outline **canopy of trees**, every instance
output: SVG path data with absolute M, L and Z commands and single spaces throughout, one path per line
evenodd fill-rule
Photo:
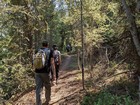
M 77 49 L 81 49 L 81 18 L 80 20 L 81 11 L 80 7 L 81 5 L 80 0 L 0 0 L 0 64 L 0 87 L 0 91 L 1 95 L 0 98 L 4 99 L 8 99 L 12 97 L 15 93 L 19 92 L 33 85 L 33 81 L 32 77 L 34 76 L 32 68 L 32 56 L 35 50 L 39 48 L 41 45 L 42 40 L 46 39 L 50 42 L 50 47 L 54 44 L 58 45 L 62 52 L 65 51 L 66 44 L 70 43 L 73 47 L 73 52 L 77 52 Z M 140 37 L 139 33 L 140 19 L 140 0 L 83 0 L 83 29 L 85 41 L 84 46 L 85 44 L 84 52 L 85 50 L 85 63 L 92 71 L 95 64 L 100 61 L 104 62 L 108 67 L 112 61 L 119 62 L 123 60 L 137 73 L 140 74 L 139 68 L 140 56 Z M 105 60 L 101 59 L 101 55 L 105 55 Z

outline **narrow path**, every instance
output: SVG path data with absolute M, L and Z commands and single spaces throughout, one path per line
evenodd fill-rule
M 62 63 L 64 64 L 60 67 L 60 71 L 65 71 L 63 70 L 67 69 L 68 64 L 70 64 L 71 58 L 72 57 L 68 55 L 64 61 Z
M 71 55 L 73 56 L 67 56 L 65 60 L 64 59 L 62 67 L 60 67 L 60 78 L 58 82 L 58 85 L 54 86 L 52 86 L 51 99 L 50 105 L 80 105 L 80 103 L 82 95 L 82 84 L 80 78 L 79 80 L 80 76 L 79 76 L 81 72 L 80 71 L 75 69 L 76 70 L 71 70 L 72 68 L 68 65 L 71 65 L 73 61 L 72 61 L 75 56 Z M 16 105 L 35 105 L 35 90 L 32 91 L 26 94 L 19 99 L 18 100 L 15 104 Z M 43 89 L 42 95 L 41 99 L 42 97 L 43 103 L 45 100 L 45 93 Z

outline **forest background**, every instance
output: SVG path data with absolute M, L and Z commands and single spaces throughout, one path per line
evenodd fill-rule
M 65 48 L 68 43 L 72 44 L 73 49 L 72 53 L 77 53 L 79 50 L 81 53 L 81 17 L 81 4 L 80 0 L 0 0 L 0 66 L 0 100 L 8 100 L 15 95 L 30 87 L 34 86 L 33 72 L 31 63 L 33 54 L 36 49 L 40 48 L 41 42 L 42 40 L 47 39 L 52 47 L 54 43 L 58 45 L 61 52 L 65 52 Z M 87 81 L 87 88 L 91 87 L 91 84 L 95 81 L 94 74 L 98 70 L 98 75 L 95 76 L 101 78 L 103 73 L 107 77 L 108 77 L 117 73 L 119 74 L 119 79 L 115 80 L 112 84 L 118 85 L 122 87 L 124 92 L 125 97 L 129 97 L 129 101 L 138 101 L 138 79 L 140 72 L 139 67 L 140 69 L 139 61 L 140 63 L 140 37 L 139 33 L 140 19 L 140 0 L 82 0 L 83 4 L 83 25 L 84 41 L 85 67 L 90 75 L 91 79 Z M 112 92 L 113 94 L 118 95 L 122 98 L 122 94 L 118 94 L 116 92 Z M 90 100 L 91 95 L 89 95 L 87 100 Z M 85 103 L 88 101 L 82 101 Z M 110 93 L 106 93 L 107 95 Z

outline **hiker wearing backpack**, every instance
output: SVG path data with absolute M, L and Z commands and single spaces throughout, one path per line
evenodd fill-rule
M 61 62 L 61 55 L 60 51 L 59 51 L 57 46 L 55 45 L 53 45 L 53 55 L 55 67 L 55 73 L 56 77 L 55 75 L 56 79 L 56 83 L 57 85 L 59 74 L 59 69 Z M 52 75 L 53 75 L 53 74 L 52 73 Z
M 67 44 L 66 48 L 67 52 L 70 52 L 70 44 Z
M 42 105 L 41 98 L 41 91 L 44 85 L 45 87 L 45 96 L 46 100 L 45 105 L 49 105 L 50 98 L 51 94 L 51 86 L 49 73 L 50 71 L 50 66 L 55 68 L 54 64 L 53 53 L 51 53 L 50 49 L 48 47 L 48 43 L 47 41 L 43 41 L 42 44 L 43 47 L 39 49 L 35 55 L 34 54 L 33 65 L 35 69 L 35 75 L 36 91 L 36 105 Z M 54 80 L 55 76 L 55 75 L 52 76 Z

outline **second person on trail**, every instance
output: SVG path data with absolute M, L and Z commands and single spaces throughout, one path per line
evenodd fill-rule
M 53 45 L 53 55 L 55 67 L 55 73 L 56 77 L 55 75 L 56 79 L 56 85 L 58 83 L 59 71 L 60 66 L 61 62 L 61 55 L 60 51 L 59 51 L 57 46 L 55 45 Z M 53 73 L 52 74 L 53 76 Z

